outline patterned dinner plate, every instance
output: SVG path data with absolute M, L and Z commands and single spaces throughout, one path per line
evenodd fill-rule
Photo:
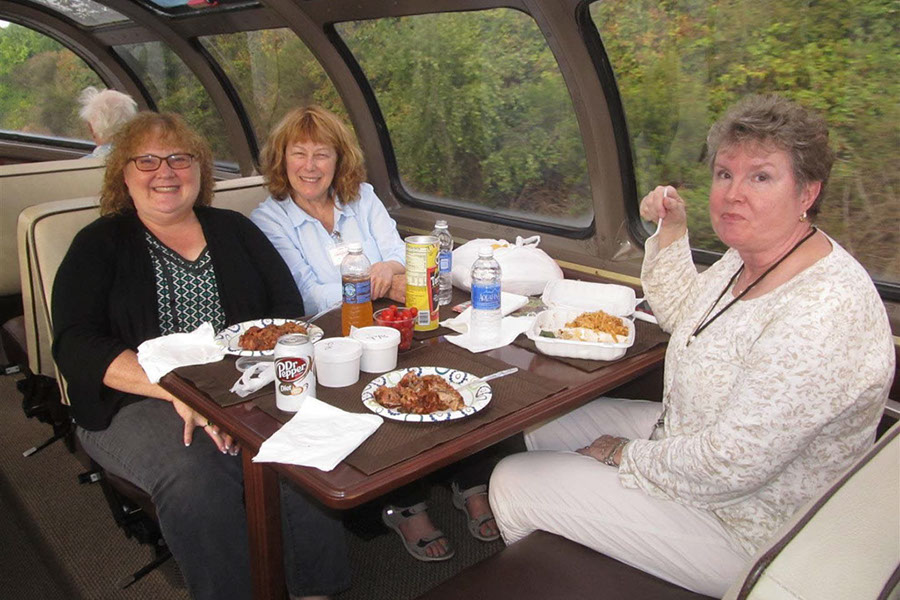
M 427 414 L 411 414 L 384 407 L 375 400 L 374 393 L 377 388 L 383 385 L 395 386 L 407 372 L 411 371 L 420 376 L 435 374 L 440 376 L 450 383 L 458 385 L 476 380 L 478 377 L 469 373 L 445 367 L 422 366 L 396 370 L 377 377 L 370 382 L 364 389 L 361 396 L 363 404 L 371 411 L 385 418 L 401 421 L 431 423 L 460 419 L 471 415 L 483 409 L 492 399 L 492 390 L 490 385 L 484 382 L 458 390 L 465 404 L 463 409 L 452 411 L 439 411 Z
M 315 325 L 307 325 L 304 321 L 281 318 L 265 318 L 248 321 L 229 326 L 217 333 L 214 339 L 217 344 L 222 348 L 225 353 L 240 356 L 256 357 L 273 355 L 274 349 L 270 350 L 254 351 L 241 349 L 239 345 L 239 339 L 249 328 L 254 326 L 262 328 L 268 325 L 282 325 L 288 322 L 296 323 L 307 327 L 311 342 L 315 343 L 324 336 L 323 330 Z

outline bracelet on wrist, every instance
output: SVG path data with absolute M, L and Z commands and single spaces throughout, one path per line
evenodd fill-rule
M 631 440 L 624 438 L 619 438 L 619 440 L 613 447 L 610 452 L 602 461 L 605 465 L 613 467 L 617 467 L 620 465 L 615 460 L 615 456 L 617 452 L 623 448 Z

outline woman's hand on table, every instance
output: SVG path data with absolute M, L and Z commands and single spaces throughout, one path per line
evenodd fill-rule
M 625 445 L 630 441 L 626 438 L 607 435 L 603 435 L 592 442 L 591 445 L 577 450 L 578 453 L 591 457 L 607 465 L 617 467 L 621 464 L 622 452 Z
M 197 427 L 201 428 L 213 441 L 221 452 L 230 454 L 234 456 L 238 454 L 240 450 L 239 445 L 234 442 L 233 438 L 229 435 L 220 431 L 218 427 L 210 421 L 181 401 L 174 398 L 172 404 L 179 416 L 183 419 L 185 424 L 184 429 L 183 439 L 185 446 L 189 446 L 193 439 L 194 432 Z
M 678 194 L 676 189 L 671 186 L 658 186 L 642 199 L 640 205 L 640 216 L 646 220 L 657 223 L 662 220 L 659 232 L 659 247 L 664 248 L 684 235 L 687 230 L 687 219 L 685 202 Z
M 371 296 L 373 300 L 388 295 L 392 288 L 394 276 L 405 272 L 404 266 L 395 261 L 382 261 L 373 264 L 370 269 L 371 289 Z

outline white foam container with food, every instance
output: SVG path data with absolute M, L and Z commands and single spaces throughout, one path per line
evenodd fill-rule
M 633 315 L 636 304 L 641 301 L 636 298 L 635 290 L 629 287 L 615 284 L 607 284 L 574 280 L 554 280 L 547 283 L 541 298 L 543 303 L 548 307 L 562 309 L 568 309 L 584 312 L 602 310 L 610 315 L 622 317 Z
M 316 377 L 318 385 L 334 388 L 343 387 L 355 384 L 359 380 L 360 360 L 363 350 L 363 345 L 360 341 L 347 337 L 322 339 L 314 344 L 314 359 L 316 367 Z
M 398 352 L 401 336 L 399 330 L 390 327 L 376 326 L 370 326 L 357 329 L 353 328 L 351 332 L 351 337 L 361 342 L 363 347 L 360 365 L 360 370 L 369 373 L 383 373 L 395 369 L 397 362 Z
M 550 309 L 539 313 L 531 327 L 525 332 L 527 337 L 532 340 L 539 351 L 548 355 L 582 359 L 610 361 L 620 359 L 634 342 L 635 336 L 634 322 L 629 319 L 620 317 L 623 323 L 628 328 L 628 335 L 619 341 L 595 342 L 546 337 L 541 335 L 541 331 L 557 332 L 580 315 L 592 311 L 582 310 L 560 309 Z

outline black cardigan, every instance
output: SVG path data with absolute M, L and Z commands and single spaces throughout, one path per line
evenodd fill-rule
M 80 426 L 90 430 L 105 429 L 122 403 L 137 400 L 136 396 L 106 387 L 102 380 L 111 362 L 126 349 L 136 350 L 139 344 L 160 335 L 157 307 L 156 282 L 142 224 L 134 212 L 128 214 L 99 218 L 77 234 L 58 270 L 53 286 L 52 309 L 54 334 L 53 355 L 60 371 L 67 382 L 73 417 Z M 261 231 L 239 212 L 197 207 L 195 211 L 203 230 L 214 268 L 219 294 L 226 320 L 230 324 L 263 317 L 297 317 L 303 313 L 303 304 L 287 265 Z

